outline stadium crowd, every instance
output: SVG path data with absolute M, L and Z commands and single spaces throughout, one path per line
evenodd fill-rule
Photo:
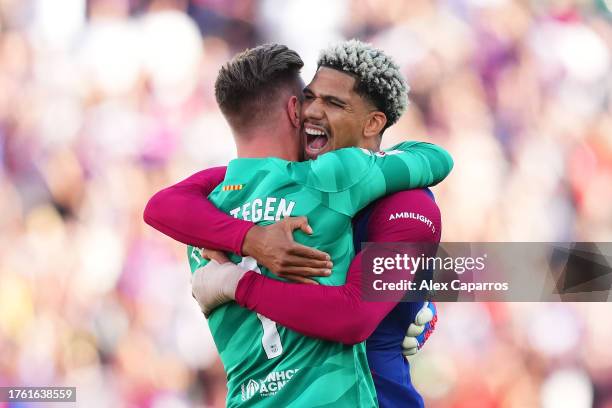
M 191 296 L 185 248 L 143 224 L 142 211 L 147 199 L 156 191 L 200 169 L 227 163 L 234 153 L 230 132 L 214 101 L 213 83 L 220 66 L 239 50 L 267 41 L 284 43 L 297 50 L 305 60 L 304 80 L 311 79 L 318 50 L 334 40 L 355 37 L 369 41 L 396 57 L 411 87 L 409 109 L 402 119 L 384 134 L 385 147 L 405 139 L 430 141 L 446 147 L 454 157 L 455 170 L 434 192 L 443 214 L 443 241 L 612 241 L 612 2 L 605 0 L 357 0 L 353 1 L 87 0 L 0 0 L 0 385 L 76 385 L 79 406 L 223 407 L 226 379 L 204 319 Z M 440 303 L 438 328 L 419 355 L 412 359 L 414 381 L 430 407 L 612 407 L 612 307 L 606 303 Z

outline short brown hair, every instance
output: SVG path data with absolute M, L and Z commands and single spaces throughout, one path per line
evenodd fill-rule
M 217 103 L 231 125 L 240 127 L 255 124 L 264 118 L 272 102 L 281 90 L 289 89 L 297 95 L 301 95 L 302 82 L 299 73 L 304 64 L 300 56 L 294 51 L 283 45 L 277 44 L 266 44 L 247 50 L 237 55 L 220 69 L 215 84 L 215 94 Z

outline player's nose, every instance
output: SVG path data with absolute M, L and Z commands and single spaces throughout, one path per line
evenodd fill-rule
M 302 114 L 302 120 L 309 119 L 322 119 L 324 115 L 324 111 L 319 98 L 306 102 Z

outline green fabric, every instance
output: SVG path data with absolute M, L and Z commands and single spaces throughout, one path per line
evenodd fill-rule
M 265 225 L 289 216 L 307 216 L 314 232 L 310 237 L 298 230 L 294 235 L 296 241 L 329 253 L 335 265 L 331 276 L 317 279 L 322 285 L 344 285 L 349 264 L 354 256 L 351 217 L 372 201 L 389 193 L 432 185 L 442 180 L 452 169 L 452 160 L 446 151 L 429 143 L 405 142 L 384 153 L 374 153 L 360 148 L 346 148 L 322 155 L 317 160 L 298 163 L 274 158 L 232 160 L 229 164 L 224 182 L 213 191 L 209 198 L 217 207 L 234 216 Z M 374 387 L 367 363 L 364 343 L 353 346 L 310 338 L 281 326 L 232 302 L 216 309 L 210 316 L 208 322 L 227 374 L 228 385 L 227 406 L 269 407 L 312 407 L 332 405 L 336 407 L 376 407 L 377 403 Z M 258 267 L 253 258 L 231 255 L 232 261 L 275 279 L 279 279 L 263 267 Z M 206 263 L 197 248 L 189 247 L 188 255 L 192 272 Z

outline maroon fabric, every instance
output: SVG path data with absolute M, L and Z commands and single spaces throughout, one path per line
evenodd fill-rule
M 398 300 L 391 302 L 364 302 L 361 296 L 361 254 L 357 254 L 350 265 L 345 285 L 334 286 L 295 284 L 278 281 L 252 271 L 247 272 L 239 282 L 236 293 L 236 301 L 242 306 L 255 311 L 291 329 L 308 336 L 350 344 L 358 343 L 368 338 L 382 320 L 393 308 L 404 294 L 398 292 Z M 378 201 L 372 211 L 368 224 L 368 242 L 439 242 L 441 234 L 441 220 L 439 208 L 424 190 L 410 190 L 393 194 Z M 396 213 L 410 212 L 424 216 L 430 223 L 425 221 L 422 217 L 395 217 Z
M 180 242 L 202 248 L 203 247 L 236 253 L 241 255 L 242 245 L 247 232 L 255 224 L 251 222 L 231 217 L 214 206 L 206 198 L 224 179 L 227 167 L 216 167 L 201 171 L 178 183 L 160 191 L 153 196 L 146 205 L 143 217 L 145 222 L 154 228 Z

